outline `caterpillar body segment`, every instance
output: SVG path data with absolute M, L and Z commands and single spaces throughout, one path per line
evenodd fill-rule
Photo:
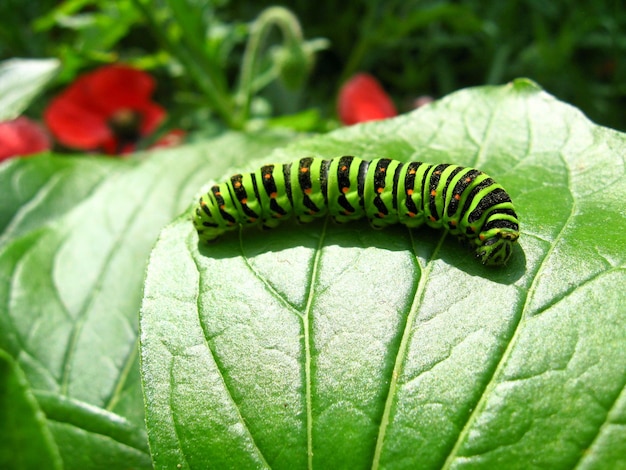
M 386 158 L 369 161 L 350 156 L 329 159 L 305 158 L 281 165 L 265 165 L 253 173 L 233 175 L 228 181 L 213 186 L 200 197 L 192 215 L 194 225 L 202 241 L 208 242 L 241 225 L 261 225 L 265 228 L 273 228 L 292 215 L 304 223 L 330 214 L 338 224 L 366 217 L 375 229 L 398 223 L 414 228 L 425 224 L 434 228 L 446 230 L 469 241 L 484 265 L 503 265 L 511 256 L 513 244 L 519 236 L 519 222 L 510 198 L 504 188 L 487 175 L 477 169 L 450 164 L 406 163 Z

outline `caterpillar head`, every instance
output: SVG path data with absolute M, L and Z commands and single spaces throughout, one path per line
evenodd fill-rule
M 497 229 L 486 234 L 482 234 L 476 239 L 479 244 L 476 250 L 476 256 L 481 259 L 482 264 L 492 266 L 502 265 L 506 263 L 512 254 L 513 246 L 519 236 L 519 232 L 509 229 Z

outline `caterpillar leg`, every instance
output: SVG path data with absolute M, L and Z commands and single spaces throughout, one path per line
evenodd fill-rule
M 516 241 L 518 237 L 517 233 L 503 231 L 483 241 L 483 243 L 476 248 L 476 256 L 481 259 L 482 264 L 490 266 L 494 266 L 506 264 L 512 253 L 513 249 L 513 245 Z

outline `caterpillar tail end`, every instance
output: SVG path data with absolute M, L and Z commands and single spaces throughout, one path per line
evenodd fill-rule
M 226 230 L 212 218 L 207 215 L 202 209 L 202 204 L 193 209 L 191 217 L 194 227 L 198 234 L 200 242 L 207 244 L 211 243 L 218 239 Z
M 204 226 L 202 222 L 194 218 L 193 220 L 193 224 L 198 234 L 199 239 L 201 243 L 209 244 L 217 240 L 224 232 L 224 231 L 218 228 Z

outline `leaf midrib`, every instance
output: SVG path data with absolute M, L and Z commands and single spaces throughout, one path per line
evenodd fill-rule
M 426 286 L 429 280 L 429 275 L 432 270 L 433 263 L 431 262 L 436 256 L 446 238 L 445 233 L 441 236 L 439 241 L 434 250 L 430 260 L 426 261 L 426 266 L 422 266 L 417 255 L 416 242 L 413 231 L 409 230 L 413 249 L 414 258 L 421 272 L 420 278 L 413 296 L 413 300 L 407 316 L 398 350 L 396 354 L 394 366 L 389 381 L 389 385 L 383 413 L 380 424 L 371 468 L 374 470 L 379 468 L 385 440 L 386 432 L 391 421 L 391 413 L 397 390 L 398 384 L 398 380 L 401 376 L 404 364 L 412 335 L 413 325 L 416 319 L 419 308 L 422 303 L 426 290 Z
M 68 395 L 69 391 L 73 360 L 75 356 L 78 343 L 89 313 L 98 293 L 101 291 L 105 276 L 104 274 L 109 270 L 116 253 L 127 244 L 122 243 L 124 239 L 129 237 L 129 228 L 140 219 L 135 216 L 143 209 L 143 204 L 137 204 L 135 208 L 127 219 L 123 227 L 119 232 L 98 274 L 97 279 L 80 309 L 72 326 L 64 356 L 62 375 L 59 381 L 61 395 Z M 155 185 L 148 185 L 146 196 L 155 190 Z M 55 262 L 60 249 L 57 250 L 53 259 L 53 265 Z M 96 197 L 96 192 L 94 192 L 92 197 Z M 116 177 L 119 177 L 121 173 L 117 173 Z M 147 196 L 141 199 L 146 200 Z M 113 397 L 109 398 L 112 402 Z M 108 409 L 108 405 L 104 406 Z

